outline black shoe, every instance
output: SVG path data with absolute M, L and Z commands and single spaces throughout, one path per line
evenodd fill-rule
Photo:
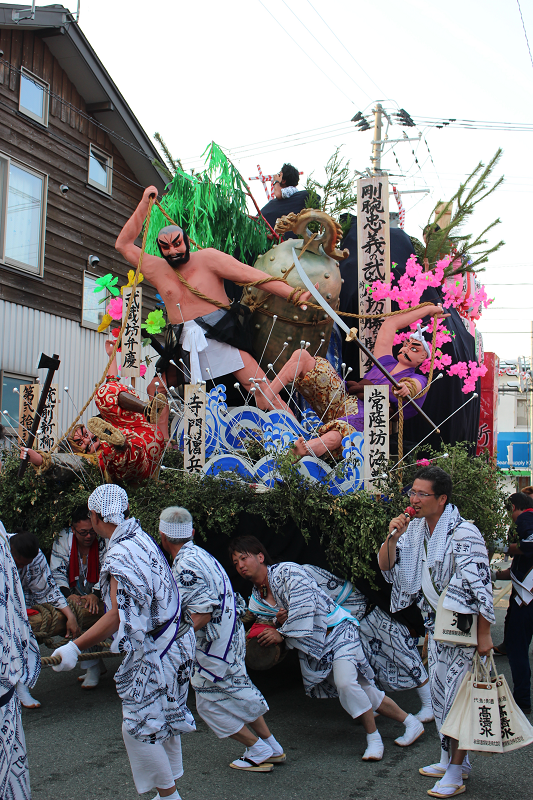
M 503 642 L 499 645 L 497 645 L 493 647 L 494 654 L 497 655 L 506 656 L 507 652 L 506 647 L 504 642 Z

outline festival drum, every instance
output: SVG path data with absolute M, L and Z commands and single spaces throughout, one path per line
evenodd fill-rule
M 280 662 L 286 655 L 285 643 L 262 646 L 258 643 L 256 633 L 266 627 L 275 627 L 264 623 L 255 623 L 248 632 L 246 640 L 246 667 L 253 670 L 262 671 L 270 669 Z
M 286 280 L 291 288 L 304 287 L 293 264 L 292 247 L 296 250 L 300 263 L 314 285 L 318 283 L 318 290 L 334 310 L 338 310 L 342 282 L 339 263 L 349 252 L 336 250 L 336 244 L 342 233 L 340 228 L 328 214 L 311 209 L 304 209 L 300 214 L 283 217 L 276 223 L 276 232 L 281 234 L 290 231 L 303 235 L 303 239 L 291 239 L 283 241 L 258 258 L 254 267 L 271 276 Z M 306 311 L 268 292 L 268 283 L 263 288 L 251 287 L 245 288 L 241 302 L 252 310 L 252 340 L 257 357 L 261 359 L 261 365 L 264 370 L 267 364 L 275 362 L 277 372 L 286 363 L 294 351 L 300 348 L 300 341 L 310 342 L 309 352 L 325 357 L 332 331 L 333 321 L 324 311 L 309 307 Z M 306 225 L 311 221 L 323 226 L 322 232 L 310 243 L 311 233 Z M 304 253 L 299 253 L 307 245 Z M 274 315 L 277 319 L 273 326 Z

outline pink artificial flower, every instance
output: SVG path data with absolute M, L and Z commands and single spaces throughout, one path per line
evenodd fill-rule
M 416 463 L 418 467 L 419 466 L 429 466 L 432 462 L 432 461 L 425 458 L 421 458 L 423 459 L 418 459 Z
M 120 295 L 111 299 L 107 307 L 107 312 L 112 318 L 117 320 L 122 318 L 123 299 Z
M 142 378 L 145 374 L 147 370 L 147 368 L 145 364 L 141 364 L 140 367 L 140 375 Z

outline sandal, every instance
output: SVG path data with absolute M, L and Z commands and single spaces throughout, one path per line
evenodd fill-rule
M 419 774 L 427 777 L 438 778 L 442 778 L 446 772 L 446 768 L 442 766 L 438 763 L 423 767 L 419 769 Z M 463 781 L 469 778 L 469 771 L 463 770 L 462 775 Z
M 465 792 L 466 788 L 463 783 L 459 785 L 457 784 L 442 784 L 442 781 L 438 781 L 435 785 L 432 790 L 428 790 L 428 795 L 438 798 L 447 798 L 456 796 Z
M 253 772 L 269 772 L 273 771 L 273 764 L 268 762 L 264 762 L 257 764 L 249 759 L 243 757 L 230 763 L 230 767 L 235 769 Z

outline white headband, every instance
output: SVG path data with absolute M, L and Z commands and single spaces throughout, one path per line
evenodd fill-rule
M 192 537 L 193 531 L 193 521 L 182 523 L 171 523 L 161 519 L 159 525 L 159 530 L 166 535 L 169 539 L 174 540 L 187 539 Z
M 413 339 L 421 343 L 428 357 L 431 357 L 431 353 L 429 345 L 423 335 L 423 334 L 427 329 L 427 327 L 422 328 L 418 323 L 416 332 L 411 332 L 408 339 Z

